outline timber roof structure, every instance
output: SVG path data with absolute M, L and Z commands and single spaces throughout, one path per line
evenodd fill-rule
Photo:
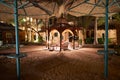
M 109 4 L 106 4 L 105 0 L 17 0 L 18 4 L 18 11 L 19 17 L 32 16 L 30 17 L 40 18 L 44 18 L 52 16 L 55 16 L 60 17 L 62 13 L 63 14 L 69 14 L 77 17 L 82 16 L 90 15 L 93 16 L 104 16 L 105 14 L 105 7 L 108 6 L 109 10 L 109 15 L 111 15 L 117 12 L 120 12 L 120 0 L 109 0 Z M 12 18 L 13 18 L 14 10 L 14 0 L 0 0 L 0 20 L 8 20 Z

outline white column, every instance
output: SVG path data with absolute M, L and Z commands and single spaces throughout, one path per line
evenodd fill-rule
M 98 44 L 97 35 L 97 23 L 98 17 L 95 17 L 95 21 L 94 32 L 94 45 Z

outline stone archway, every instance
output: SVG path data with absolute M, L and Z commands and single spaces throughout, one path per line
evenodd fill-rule
M 58 30 L 54 29 L 50 31 L 50 35 L 49 38 L 50 36 L 49 40 L 52 46 L 53 45 L 59 45 L 60 39 L 60 34 Z
M 65 29 L 62 33 L 63 37 L 63 41 L 66 41 L 71 42 L 70 37 L 74 36 L 74 33 L 69 29 Z

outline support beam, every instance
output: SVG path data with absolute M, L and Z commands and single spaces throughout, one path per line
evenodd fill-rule
M 81 5 L 87 1 L 84 1 L 80 3 L 68 9 L 70 10 Z
M 52 15 L 53 13 L 39 4 L 35 2 L 32 2 L 32 3 L 34 6 L 39 8 L 46 12 L 48 15 Z
M 53 12 L 54 14 L 55 10 L 57 3 L 54 3 Z
M 18 5 L 17 0 L 14 0 L 14 17 L 15 27 L 16 41 L 16 55 L 20 56 L 19 55 L 19 36 L 18 23 L 18 7 L 17 9 Z M 16 59 L 16 64 L 17 72 L 17 76 L 18 80 L 22 80 L 20 78 L 20 58 L 18 56 Z
M 88 13 L 91 14 L 96 7 L 100 2 L 102 0 L 99 0 L 94 6 L 90 12 Z
M 4 5 L 9 8 L 13 8 L 13 5 L 11 5 L 7 3 L 3 0 L 1 1 L 0 2 L 0 3 Z
M 94 3 L 86 2 L 86 4 L 95 5 Z M 99 7 L 104 8 L 104 6 L 98 5 L 96 6 Z
M 19 9 L 24 8 L 25 5 L 26 7 L 29 3 L 29 1 L 25 2 L 23 3 L 25 4 L 21 4 L 18 8 Z M 20 3 L 22 3 L 21 0 L 20 1 Z
M 105 78 L 108 78 L 108 12 L 109 8 L 108 10 L 109 5 L 108 7 L 109 0 L 106 0 L 105 13 L 106 11 L 105 16 L 105 45 L 104 50 L 105 48 L 104 61 L 104 74 Z
M 120 9 L 120 3 L 119 5 L 118 1 L 114 0 L 109 4 L 109 8 L 110 7 L 114 5 L 118 6 Z
M 26 16 L 27 14 L 27 13 L 24 7 L 25 6 L 30 2 L 27 2 L 23 4 L 22 5 L 22 1 L 20 0 L 21 5 L 21 9 L 22 7 L 25 14 Z M 19 7 L 18 8 L 19 10 Z
M 109 7 L 113 6 L 115 4 L 115 0 L 113 0 L 110 4 L 109 2 Z
M 65 5 L 65 7 L 69 8 L 68 9 L 69 11 L 69 9 L 73 4 L 75 1 L 76 0 L 69 0 L 71 1 L 68 0 L 68 3 L 67 0 L 66 0 Z
M 119 3 L 115 0 L 113 1 L 115 1 L 117 6 L 120 8 L 120 4 L 117 4 Z

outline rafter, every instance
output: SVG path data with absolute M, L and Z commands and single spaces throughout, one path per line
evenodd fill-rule
M 94 6 L 90 12 L 87 14 L 91 14 L 96 7 L 100 2 L 102 0 L 98 0 L 98 1 Z
M 35 2 L 32 2 L 32 3 L 34 6 L 39 8 L 46 12 L 48 15 L 52 15 L 53 13 L 39 4 Z
M 22 1 L 20 0 L 21 5 L 17 8 L 20 9 L 25 7 L 23 6 L 27 6 L 30 2 L 29 1 L 22 3 Z
M 86 2 L 86 4 L 95 5 L 94 3 Z M 104 8 L 106 6 L 98 5 L 97 6 L 98 7 L 100 7 Z
M 5 1 L 4 0 L 0 0 L 0 3 L 6 6 L 6 7 L 13 8 L 13 5 L 9 4 Z
M 71 0 L 71 1 L 65 4 L 65 8 L 66 7 L 68 6 L 67 10 L 68 8 L 68 11 L 73 4 L 75 0 Z
M 68 9 L 68 11 L 72 9 L 81 5 L 87 1 L 84 1 Z
M 54 14 L 56 6 L 58 4 L 54 3 L 53 12 Z
M 28 4 L 25 4 L 29 2 L 26 2 L 24 5 L 21 0 L 20 1 L 21 5 L 21 9 L 22 7 L 26 16 L 27 14 L 27 13 L 24 7 L 24 6 Z
M 120 8 L 120 4 L 118 4 L 117 0 L 113 0 L 115 1 L 117 6 Z
M 114 5 L 116 3 L 114 2 L 116 1 L 112 0 L 112 2 L 110 3 L 108 7 L 110 7 Z

